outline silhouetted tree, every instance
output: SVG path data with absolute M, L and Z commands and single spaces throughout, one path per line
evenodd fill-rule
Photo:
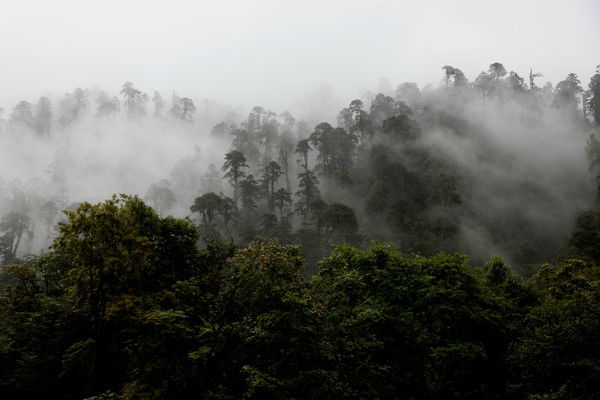
M 245 176 L 243 169 L 248 167 L 244 154 L 238 151 L 234 150 L 229 152 L 225 155 L 225 162 L 222 168 L 222 171 L 225 172 L 224 177 L 229 179 L 234 189 L 234 195 L 233 199 L 236 207 L 238 206 L 238 201 L 240 188 L 239 185 L 239 180 Z

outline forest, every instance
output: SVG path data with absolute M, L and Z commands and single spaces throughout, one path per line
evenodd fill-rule
M 70 399 L 510 399 L 536 400 L 595 399 L 600 397 L 600 167 L 600 65 L 586 84 L 573 72 L 557 83 L 540 83 L 544 75 L 531 69 L 525 78 L 496 61 L 471 80 L 457 66 L 442 66 L 439 85 L 420 88 L 413 82 L 381 86 L 335 110 L 316 93 L 310 111 L 276 110 L 260 106 L 245 110 L 173 94 L 169 103 L 158 91 L 148 94 L 127 81 L 116 95 L 95 87 L 17 103 L 0 120 L 0 397 Z

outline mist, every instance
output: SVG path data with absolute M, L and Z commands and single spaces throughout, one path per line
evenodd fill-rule
M 0 214 L 22 213 L 32 224 L 18 251 L 20 256 L 44 252 L 56 235 L 62 209 L 74 209 L 80 201 L 99 202 L 115 194 L 139 195 L 165 216 L 190 217 L 206 232 L 243 244 L 257 235 L 275 236 L 311 249 L 307 228 L 324 234 L 320 208 L 340 203 L 351 208 L 359 226 L 351 237 L 331 236 L 311 258 L 315 261 L 337 242 L 365 243 L 372 238 L 392 243 L 404 251 L 429 254 L 436 251 L 465 252 L 478 264 L 497 253 L 519 268 L 552 260 L 566 249 L 578 212 L 596 206 L 596 185 L 586 150 L 594 119 L 585 113 L 583 94 L 598 62 L 598 2 L 582 1 L 483 2 L 372 2 L 283 3 L 277 2 L 204 4 L 186 1 L 163 4 L 64 1 L 57 3 L 27 1 L 2 4 L 0 14 L 9 16 L 0 27 L 0 50 L 5 56 L 0 81 Z M 235 228 L 229 227 L 229 217 L 218 216 L 214 228 L 189 208 L 205 193 L 242 201 L 242 187 L 225 176 L 225 155 L 234 150 L 242 152 L 248 164 L 242 173 L 256 193 L 246 196 L 247 210 L 235 215 Z M 347 131 L 352 157 L 339 148 L 333 168 L 315 136 L 320 123 Z M 317 208 L 312 210 L 301 191 L 303 167 L 296 147 L 304 138 L 313 144 L 305 159 L 315 175 Z M 574 71 L 583 91 L 576 91 L 577 104 L 561 107 L 557 84 Z M 506 70 L 488 89 L 481 87 L 480 73 L 500 61 Z M 265 195 L 265 167 L 275 161 L 284 172 Z M 276 210 L 273 190 L 285 188 L 292 198 Z M 264 227 L 263 215 L 275 215 L 278 233 Z M 134 93 L 123 93 L 127 81 Z M 183 98 L 191 108 L 182 113 Z
M 173 91 L 199 99 L 208 98 L 221 103 L 249 108 L 259 103 L 270 109 L 291 109 L 308 93 L 327 83 L 342 99 L 357 98 L 363 90 L 374 89 L 382 77 L 394 82 L 415 82 L 421 87 L 439 82 L 439 66 L 458 64 L 467 76 L 476 76 L 483 66 L 497 59 L 522 74 L 532 69 L 544 72 L 546 80 L 557 82 L 573 70 L 577 72 L 584 83 L 588 81 L 597 62 L 600 6 L 596 0 L 510 1 L 456 1 L 451 3 L 436 1 L 375 1 L 368 4 L 359 1 L 295 2 L 263 1 L 248 3 L 233 0 L 213 2 L 183 0 L 150 2 L 109 0 L 104 2 L 64 0 L 50 3 L 38 0 L 24 0 L 0 4 L 0 52 L 3 56 L 3 72 L 0 76 L 0 106 L 7 107 L 24 98 L 53 97 L 77 87 L 100 87 L 112 93 L 117 93 L 123 82 L 134 81 L 140 88 L 151 88 L 169 96 Z
M 465 252 L 478 263 L 497 253 L 518 267 L 550 261 L 564 250 L 578 212 L 596 205 L 596 187 L 585 148 L 591 131 L 584 120 L 556 107 L 552 86 L 511 89 L 504 86 L 486 100 L 472 83 L 449 82 L 442 72 L 440 84 L 419 89 L 416 84 L 382 82 L 373 90 L 363 90 L 360 107 L 370 111 L 369 134 L 349 125 L 346 130 L 362 137 L 352 166 L 343 167 L 345 179 L 317 171 L 322 202 L 351 206 L 359 223 L 359 237 L 329 239 L 335 241 L 375 239 L 391 242 L 405 251 L 428 252 L 441 250 Z M 115 194 L 138 195 L 155 207 L 160 214 L 194 218 L 200 227 L 208 228 L 190 209 L 196 198 L 210 192 L 235 197 L 235 185 L 223 175 L 224 154 L 237 149 L 248 159 L 247 176 L 261 177 L 269 160 L 287 164 L 285 177 L 278 180 L 277 187 L 287 187 L 292 197 L 288 206 L 280 209 L 281 222 L 301 234 L 307 228 L 308 215 L 291 207 L 299 193 L 301 162 L 299 154 L 282 156 L 282 148 L 291 153 L 301 139 L 313 139 L 321 122 L 343 127 L 344 100 L 326 84 L 297 101 L 297 110 L 271 110 L 257 106 L 250 110 L 206 100 L 193 100 L 174 94 L 170 102 L 156 92 L 139 90 L 131 83 L 125 83 L 120 94 L 106 92 L 99 88 L 79 89 L 48 101 L 50 112 L 45 129 L 37 123 L 42 100 L 29 102 L 32 120 L 27 123 L 17 105 L 1 123 L 0 212 L 3 216 L 15 211 L 27 215 L 32 221 L 30 234 L 18 251 L 21 256 L 45 251 L 56 235 L 61 209 L 73 209 L 80 201 L 99 202 Z M 386 197 L 396 190 L 405 210 L 414 202 L 420 219 L 435 224 L 430 228 L 415 231 L 405 219 L 394 223 L 392 214 L 373 211 L 368 204 L 378 195 L 372 187 L 377 178 L 374 154 L 383 146 L 406 176 L 387 182 Z M 249 209 L 241 209 L 234 232 L 225 226 L 207 229 L 241 243 L 261 231 L 262 196 L 258 194 Z M 408 125 L 390 134 L 377 116 L 377 104 L 383 100 L 397 104 L 387 112 L 407 119 Z M 440 218 L 450 225 L 449 238 L 430 238 Z M 456 201 L 425 200 L 439 184 Z M 306 161 L 316 168 L 321 160 L 314 143 Z M 254 128 L 267 135 L 272 128 L 272 139 L 253 139 Z M 436 180 L 437 171 L 450 178 L 449 184 Z M 288 232 L 282 235 L 292 242 L 304 241 Z M 186 98 L 192 106 L 187 114 L 180 108 Z M 159 194 L 162 187 L 174 198 L 168 201 Z M 413 186 L 434 185 L 421 193 Z M 125 91 L 133 90 L 134 104 Z M 394 190 L 394 185 L 413 185 Z

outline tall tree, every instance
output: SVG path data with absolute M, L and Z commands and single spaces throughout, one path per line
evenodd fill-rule
M 318 186 L 319 181 L 314 173 L 308 169 L 298 174 L 299 180 L 298 186 L 299 188 L 295 194 L 299 198 L 296 204 L 296 212 L 303 217 L 303 223 L 308 224 L 312 215 L 313 204 L 320 200 L 320 192 Z
M 31 238 L 33 237 L 32 222 L 28 216 L 22 213 L 16 212 L 10 212 L 0 220 L 0 232 L 3 234 L 0 237 L 0 254 L 4 263 L 14 262 L 16 260 L 19 247 L 24 236 Z
M 292 204 L 292 199 L 290 191 L 289 191 L 284 188 L 280 188 L 275 192 L 274 197 L 274 202 L 277 208 L 279 209 L 280 219 L 282 222 L 284 219 L 284 209 Z
M 463 72 L 459 69 L 449 65 L 441 67 L 444 71 L 444 79 L 446 87 L 450 87 L 450 81 L 453 80 L 453 87 L 462 87 L 466 86 L 467 82 L 466 78 Z
M 180 119 L 181 117 L 182 112 L 181 107 L 181 99 L 177 94 L 173 93 L 171 103 L 171 107 L 169 111 L 170 115 L 174 118 Z
M 571 118 L 575 118 L 577 114 L 577 109 L 583 89 L 576 74 L 570 72 L 567 77 L 556 85 L 554 96 L 553 105 L 559 114 L 569 115 Z
M 212 127 L 211 131 L 211 135 L 216 138 L 217 138 L 222 141 L 226 139 L 231 133 L 235 129 L 235 124 L 229 124 L 226 122 L 220 122 Z
M 535 83 L 535 79 L 543 76 L 543 74 L 538 72 L 534 73 L 533 73 L 532 69 L 530 69 L 529 78 L 529 90 L 533 92 L 534 94 L 540 89 Z
M 46 97 L 40 97 L 40 98 L 36 106 L 36 114 L 34 120 L 34 126 L 36 130 L 39 135 L 49 135 L 51 127 L 52 121 L 52 109 L 50 100 Z
M 360 143 L 365 143 L 370 139 L 373 133 L 369 118 L 367 112 L 363 110 L 363 101 L 356 99 L 351 102 L 349 106 L 341 111 L 338 116 L 338 125 L 345 129 L 346 131 L 355 136 Z
M 311 143 L 318 152 L 315 169 L 319 174 L 328 178 L 334 178 L 341 182 L 349 182 L 349 173 L 353 160 L 356 143 L 356 137 L 352 134 L 347 133 L 343 128 L 334 128 L 329 124 L 325 122 L 317 125 L 313 133 L 310 138 Z
M 154 91 L 153 98 L 152 96 L 152 101 L 154 105 L 154 112 L 153 114 L 155 117 L 162 116 L 163 111 L 165 107 L 165 103 L 161 95 L 158 91 Z
M 285 131 L 280 137 L 278 147 L 278 157 L 279 163 L 285 176 L 287 190 L 290 191 L 291 185 L 289 175 L 290 170 L 289 160 L 290 156 L 294 149 L 292 137 L 290 131 Z
M 395 100 L 392 97 L 384 95 L 383 93 L 378 93 L 375 97 L 371 103 L 369 115 L 369 118 L 373 127 L 378 130 L 381 129 L 382 122 L 390 117 L 394 116 L 396 110 L 397 104 Z
M 164 179 L 157 183 L 150 185 L 150 186 L 144 198 L 147 201 L 159 212 L 159 216 L 163 216 L 165 212 L 169 210 L 173 207 L 176 202 L 176 198 L 174 193 L 170 188 L 171 184 L 168 180 Z
M 214 164 L 210 163 L 208 167 L 206 172 L 201 176 L 200 187 L 200 193 L 206 193 L 210 192 L 221 193 L 222 191 L 222 179 L 221 175 L 217 169 Z
M 268 207 L 269 211 L 273 211 L 274 207 L 274 201 L 275 185 L 279 179 L 282 174 L 282 170 L 278 163 L 272 160 L 265 168 L 263 179 L 264 184 L 268 187 Z
M 225 172 L 224 177 L 229 179 L 233 187 L 234 191 L 234 195 L 233 199 L 236 207 L 238 206 L 239 192 L 239 180 L 245 176 L 243 169 L 248 167 L 244 154 L 236 150 L 228 152 L 225 156 L 225 161 L 222 167 L 222 171 Z
M 487 98 L 493 93 L 493 89 L 494 85 L 493 83 L 493 79 L 491 75 L 485 72 L 481 72 L 477 77 L 474 83 L 475 88 L 481 93 L 483 106 L 485 107 L 485 103 Z
M 303 139 L 298 142 L 294 151 L 302 158 L 297 161 L 303 164 L 301 164 L 304 170 L 304 171 L 308 171 L 308 157 L 309 151 L 313 149 L 312 148 L 309 140 L 307 139 Z
M 142 92 L 134 87 L 132 82 L 124 83 L 120 92 L 124 99 L 124 104 L 125 110 L 127 114 L 130 118 L 136 118 L 146 113 L 142 104 L 143 99 Z
M 239 182 L 240 192 L 240 197 L 243 209 L 247 212 L 254 210 L 257 206 L 257 202 L 261 194 L 261 188 L 258 181 L 254 177 L 253 175 L 248 175 L 243 180 Z
M 236 150 L 244 153 L 247 158 L 248 162 L 255 163 L 259 161 L 261 153 L 260 150 L 260 144 L 259 137 L 257 136 L 251 131 L 245 128 L 239 129 L 232 129 L 231 134 L 234 138 L 232 142 L 232 147 Z
M 289 131 L 290 130 L 296 125 L 296 120 L 290 112 L 286 110 L 287 111 L 282 112 L 279 116 L 283 118 L 285 128 Z
M 510 89 L 517 93 L 521 93 L 521 92 L 525 91 L 526 87 L 525 86 L 524 79 L 515 72 L 511 71 L 508 76 L 506 80 L 507 80 L 507 84 L 509 88 Z
M 193 101 L 189 98 L 185 97 L 180 99 L 180 101 L 181 119 L 182 119 L 189 122 L 192 121 L 192 115 L 196 112 L 196 108 Z
M 488 72 L 491 78 L 495 83 L 496 85 L 507 73 L 507 72 L 505 68 L 502 63 L 497 62 L 490 64 Z
M 215 216 L 219 211 L 222 204 L 222 198 L 213 192 L 209 192 L 195 199 L 193 204 L 190 209 L 193 212 L 198 212 L 202 217 L 203 225 L 210 230 L 212 230 L 212 223 Z
M 586 104 L 588 110 L 594 121 L 596 125 L 600 126 L 600 64 L 597 68 L 595 73 L 590 80 L 588 87 L 588 100 Z

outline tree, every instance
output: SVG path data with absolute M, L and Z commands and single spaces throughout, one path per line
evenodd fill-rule
M 338 384 L 342 385 L 344 393 L 354 393 L 355 398 L 395 398 L 400 393 L 407 398 L 424 399 L 454 399 L 501 398 L 501 391 L 491 386 L 498 363 L 492 357 L 504 328 L 498 314 L 498 307 L 482 288 L 463 257 L 440 254 L 434 257 L 405 257 L 395 250 L 381 244 L 374 244 L 365 250 L 358 250 L 346 245 L 337 247 L 330 256 L 320 262 L 318 275 L 309 289 L 319 307 L 319 329 L 323 332 L 321 345 L 326 349 L 322 356 L 334 365 Z
M 47 228 L 46 232 L 46 240 L 52 239 L 53 230 L 55 229 L 55 225 L 56 217 L 60 214 L 60 210 L 58 206 L 55 201 L 49 200 L 43 204 L 40 210 L 39 214 L 45 224 Z
M 274 203 L 279 210 L 280 216 L 280 220 L 283 221 L 284 219 L 284 209 L 292 204 L 291 194 L 288 190 L 284 188 L 279 188 L 274 194 Z
M 293 141 L 291 136 L 288 132 L 284 132 L 280 137 L 278 148 L 278 159 L 282 169 L 284 175 L 286 180 L 286 188 L 290 191 L 291 186 L 289 176 L 289 158 L 291 154 L 294 149 Z
M 304 170 L 304 171 L 308 171 L 308 154 L 311 149 L 312 151 L 312 148 L 308 139 L 301 139 L 297 144 L 295 149 L 295 153 L 296 153 L 302 158 L 298 160 L 298 162 L 302 162 L 302 166 Z
M 231 134 L 234 138 L 232 142 L 232 147 L 233 149 L 244 153 L 250 163 L 255 163 L 259 161 L 260 157 L 260 147 L 259 138 L 251 131 L 247 129 L 233 129 Z
M 239 180 L 245 176 L 245 172 L 241 169 L 248 167 L 244 154 L 239 151 L 234 150 L 229 152 L 225 156 L 225 162 L 222 167 L 222 171 L 225 172 L 224 177 L 229 179 L 234 189 L 234 195 L 233 199 L 236 207 L 238 206 L 239 190 Z
M 421 100 L 421 94 L 419 89 L 416 83 L 412 82 L 404 82 L 397 87 L 396 92 L 396 98 L 397 100 L 406 102 L 411 108 L 419 104 Z
M 318 180 L 315 174 L 309 170 L 305 170 L 298 175 L 299 180 L 298 189 L 295 194 L 299 199 L 296 204 L 296 212 L 303 217 L 303 223 L 308 224 L 311 216 L 311 212 L 313 204 L 320 199 L 320 192 L 318 188 Z
M 501 63 L 497 62 L 490 64 L 488 72 L 491 78 L 494 82 L 496 85 L 507 73 L 507 72 L 505 68 Z
M 4 216 L 0 221 L 0 232 L 3 234 L 0 237 L 0 253 L 3 263 L 9 263 L 17 261 L 17 253 L 22 240 L 24 236 L 28 236 L 30 239 L 33 237 L 32 222 L 30 218 L 26 215 L 18 212 L 13 211 Z
M 225 122 L 221 122 L 217 124 L 212 127 L 211 132 L 212 136 L 217 138 L 222 141 L 226 139 L 228 135 L 230 135 L 233 129 L 235 129 L 235 125 L 233 124 L 231 125 Z
M 356 144 L 356 136 L 349 134 L 342 128 L 334 128 L 329 124 L 325 122 L 317 125 L 313 133 L 310 138 L 311 143 L 318 152 L 316 168 L 320 175 L 335 179 L 341 182 L 349 182 L 349 174 L 353 159 L 354 152 Z
M 184 120 L 189 122 L 192 121 L 192 116 L 196 111 L 196 110 L 195 106 L 192 100 L 186 97 L 180 99 L 180 109 L 181 111 L 180 118 Z
M 34 124 L 34 119 L 32 111 L 32 106 L 30 102 L 24 101 L 20 101 L 13 109 L 12 113 L 10 115 L 10 120 L 12 125 L 16 127 L 32 128 Z
M 592 77 L 588 86 L 588 94 L 589 98 L 586 104 L 587 108 L 597 126 L 600 126 L 600 65 L 596 68 L 596 72 Z
M 176 198 L 173 192 L 170 188 L 171 184 L 168 180 L 164 179 L 159 182 L 151 185 L 148 190 L 144 198 L 145 200 L 149 201 L 158 212 L 161 217 L 164 213 L 172 208 L 176 202 Z
M 363 101 L 356 99 L 351 102 L 349 106 L 341 111 L 338 116 L 338 125 L 355 137 L 360 143 L 364 143 L 371 138 L 373 132 L 367 112 L 363 110 Z
M 385 134 L 402 143 L 406 143 L 415 140 L 419 135 L 419 130 L 415 122 L 410 118 L 408 114 L 403 113 L 391 117 L 383 121 L 382 126 L 382 132 Z
M 142 92 L 134 87 L 132 81 L 124 83 L 120 92 L 124 99 L 124 107 L 127 114 L 130 118 L 137 118 L 145 114 L 145 111 L 142 105 L 143 97 Z
M 307 317 L 310 313 L 308 304 L 303 292 L 305 286 L 302 274 L 304 263 L 299 246 L 282 246 L 276 240 L 266 241 L 253 241 L 228 260 L 215 307 L 219 312 L 212 331 L 207 333 L 215 347 L 208 345 L 197 348 L 198 366 L 207 365 L 203 370 L 209 375 L 205 380 L 211 383 L 205 391 L 222 398 L 252 398 L 261 399 L 284 398 L 309 398 L 321 392 L 324 373 L 313 362 L 317 344 L 315 326 Z M 310 370 L 306 365 L 313 365 L 318 371 Z
M 264 213 L 261 219 L 261 223 L 262 231 L 266 238 L 271 238 L 272 236 L 273 231 L 277 223 L 277 219 L 275 215 L 268 213 Z
M 257 202 L 261 194 L 261 188 L 259 184 L 256 180 L 253 175 L 247 175 L 245 179 L 239 182 L 240 192 L 240 196 L 242 204 L 242 208 L 248 212 L 254 210 L 257 206 Z
M 224 196 L 221 201 L 220 207 L 218 210 L 218 214 L 222 216 L 224 224 L 225 232 L 227 233 L 229 229 L 228 225 L 233 219 L 235 215 L 236 207 L 234 201 L 230 197 Z
M 263 148 L 263 157 L 268 160 L 272 158 L 273 148 L 279 135 L 277 124 L 277 122 L 273 120 L 267 120 L 264 124 L 259 138 Z
M 34 119 L 33 124 L 36 130 L 39 135 L 49 135 L 51 127 L 52 121 L 52 113 L 51 104 L 50 100 L 46 97 L 40 97 L 40 98 L 36 106 L 36 114 Z
M 453 79 L 453 87 L 462 87 L 466 86 L 467 82 L 466 78 L 464 74 L 460 69 L 448 65 L 441 67 L 444 71 L 444 79 L 446 87 L 449 88 L 450 80 Z
M 170 114 L 173 118 L 180 119 L 182 114 L 181 105 L 181 98 L 176 94 L 174 92 L 172 96 L 171 107 L 169 111 Z
M 162 97 L 158 91 L 154 91 L 153 98 L 152 96 L 152 101 L 154 104 L 154 111 L 153 115 L 156 117 L 162 116 L 163 111 L 165 107 L 165 105 L 164 101 Z
M 95 205 L 83 203 L 74 211 L 67 211 L 67 222 L 60 224 L 60 234 L 50 249 L 54 254 L 67 258 L 69 267 L 66 292 L 70 306 L 64 310 L 78 321 L 79 328 L 68 340 L 63 359 L 62 376 L 73 379 L 74 387 L 83 391 L 78 397 L 117 389 L 126 383 L 128 366 L 152 356 L 147 345 L 152 333 L 160 330 L 163 320 L 175 327 L 178 313 L 161 312 L 159 304 L 165 298 L 161 294 L 177 282 L 188 278 L 197 268 L 198 257 L 195 248 L 198 235 L 190 221 L 169 218 L 162 219 L 138 198 L 123 196 Z M 76 306 L 76 316 L 69 310 Z
M 554 95 L 553 105 L 559 113 L 562 111 L 562 113 L 568 115 L 573 119 L 577 114 L 577 107 L 579 103 L 579 97 L 582 93 L 583 89 L 580 84 L 580 82 L 576 74 L 570 73 L 565 80 L 559 82 L 556 86 Z
M 208 167 L 206 172 L 201 176 L 200 185 L 200 193 L 206 193 L 210 192 L 221 193 L 222 191 L 222 187 L 221 183 L 223 178 L 215 166 L 212 162 Z
M 587 261 L 596 265 L 600 265 L 600 212 L 591 210 L 579 212 L 569 244 L 569 256 L 575 258 Z
M 282 112 L 279 116 L 283 118 L 284 122 L 284 125 L 288 131 L 291 130 L 296 123 L 296 120 L 290 112 L 286 110 L 287 111 Z
M 96 116 L 101 117 L 105 117 L 114 115 L 119 112 L 120 108 L 120 103 L 118 98 L 115 95 L 112 99 L 104 98 L 98 100 L 99 104 L 97 109 Z
M 538 303 L 532 308 L 522 321 L 526 321 L 512 347 L 508 360 L 516 377 L 513 389 L 520 393 L 528 394 L 530 399 L 594 399 L 600 395 L 600 391 L 598 367 L 600 358 L 600 346 L 595 338 L 595 332 L 600 329 L 600 309 L 598 305 L 599 285 L 598 266 L 575 259 L 566 259 L 556 266 L 546 264 L 542 265 L 529 283 L 538 299 Z
M 212 230 L 212 224 L 214 217 L 219 211 L 221 207 L 222 203 L 222 198 L 213 192 L 209 192 L 195 199 L 193 204 L 190 209 L 193 212 L 198 212 L 202 216 L 202 220 L 203 224 L 208 230 Z
M 507 83 L 508 87 L 516 93 L 520 93 L 524 92 L 526 88 L 525 86 L 524 79 L 515 72 L 511 71 L 509 75 L 506 80 L 507 80 Z
M 483 105 L 485 106 L 485 101 L 488 96 L 490 96 L 493 91 L 494 86 L 493 83 L 493 79 L 491 75 L 485 72 L 481 72 L 476 79 L 474 83 L 475 88 L 481 92 Z
M 59 121 L 62 126 L 65 127 L 79 119 L 88 108 L 89 104 L 89 98 L 87 91 L 77 87 L 72 93 L 66 93 L 59 104 Z
M 444 79 L 446 87 L 449 87 L 450 81 L 454 73 L 454 69 L 452 66 L 448 65 L 442 67 L 442 68 L 444 71 Z
M 529 78 L 529 90 L 535 94 L 540 88 L 535 84 L 535 79 L 543 76 L 543 74 L 538 72 L 534 73 L 533 74 L 532 69 L 530 69 Z
M 377 129 L 381 129 L 381 125 L 383 121 L 395 115 L 397 105 L 396 101 L 392 97 L 379 93 L 375 97 L 371 103 L 369 118 L 373 127 Z
M 352 240 L 358 228 L 358 223 L 353 209 L 341 203 L 333 203 L 325 208 L 322 215 L 323 225 L 324 229 L 335 235 L 336 239 L 341 239 L 347 241 Z
M 263 179 L 264 184 L 268 187 L 268 207 L 269 211 L 273 211 L 274 207 L 274 201 L 275 185 L 279 179 L 282 174 L 281 168 L 277 162 L 271 161 L 265 168 Z

